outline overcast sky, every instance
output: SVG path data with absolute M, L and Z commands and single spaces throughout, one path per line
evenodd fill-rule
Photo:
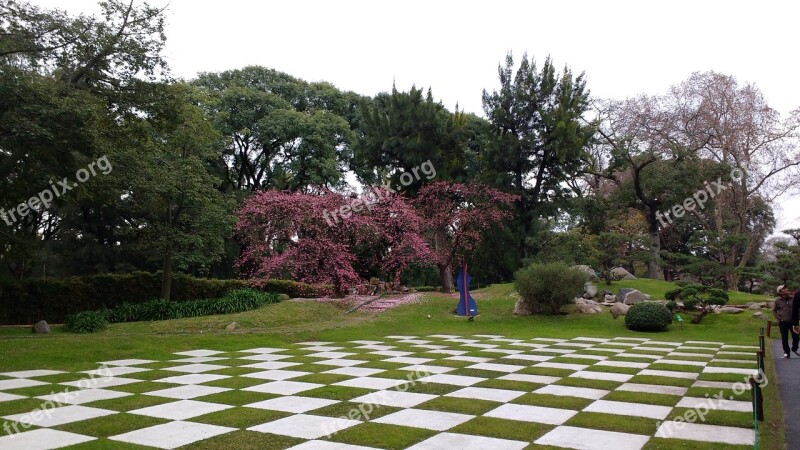
M 495 0 L 482 2 L 421 0 L 400 1 L 306 0 L 262 1 L 252 0 L 171 0 L 168 7 L 167 44 L 166 53 L 174 76 L 191 79 L 200 71 L 220 71 L 261 64 L 309 81 L 327 80 L 342 89 L 369 95 L 390 90 L 393 82 L 403 91 L 413 85 L 432 88 L 434 96 L 452 110 L 457 102 L 462 109 L 482 115 L 481 91 L 497 87 L 497 67 L 509 50 L 519 59 L 525 51 L 540 64 L 549 55 L 557 67 L 570 66 L 575 73 L 586 72 L 588 89 L 597 97 L 622 99 L 642 93 L 657 94 L 686 79 L 692 72 L 712 70 L 733 75 L 742 83 L 756 83 L 772 107 L 784 115 L 800 106 L 800 58 L 797 51 L 800 2 L 787 0 L 735 1 L 700 0 L 640 1 L 525 1 Z M 73 13 L 94 13 L 100 10 L 95 0 L 32 0 L 37 5 L 62 8 Z M 800 226 L 800 200 L 785 195 L 778 229 Z M 152 0 L 151 5 L 164 6 L 167 0 Z

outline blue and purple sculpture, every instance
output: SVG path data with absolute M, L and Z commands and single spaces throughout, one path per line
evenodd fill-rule
M 458 274 L 456 280 L 458 289 L 460 293 L 459 300 L 456 311 L 458 316 L 468 316 L 472 320 L 478 313 L 477 307 L 475 301 L 469 293 L 469 286 L 471 278 L 467 271 L 467 265 L 465 264 Z

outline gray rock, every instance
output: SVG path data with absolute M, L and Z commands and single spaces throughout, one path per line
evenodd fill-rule
M 627 313 L 630 308 L 631 307 L 623 303 L 615 303 L 610 309 L 610 311 L 614 319 L 617 319 L 618 317 L 619 316 L 627 314 Z
M 740 308 L 730 307 L 731 306 L 727 306 L 720 309 L 721 314 L 722 313 L 731 314 L 735 314 L 742 313 L 744 310 Z
M 45 334 L 50 333 L 50 328 L 47 322 L 43 320 L 34 325 L 32 328 L 32 333 L 37 334 Z
M 603 308 L 599 304 L 585 303 L 584 302 L 576 304 L 576 308 L 580 314 L 595 314 L 603 312 Z
M 759 303 L 755 303 L 748 306 L 748 309 L 753 310 L 760 310 L 762 307 L 763 306 Z
M 236 322 L 232 322 L 232 323 L 225 327 L 227 331 L 232 331 L 236 330 L 240 328 L 240 325 Z
M 606 294 L 605 293 L 604 298 L 605 303 L 612 303 L 616 302 L 616 296 L 612 294 Z
M 584 289 L 583 298 L 588 299 L 593 299 L 597 295 L 598 291 L 596 286 L 591 283 L 587 283 L 584 287 Z
M 587 265 L 575 265 L 570 267 L 573 269 L 577 269 L 586 274 L 589 281 L 599 281 L 599 278 L 598 278 L 594 269 Z
M 604 289 L 602 292 L 603 295 L 605 296 L 612 295 L 613 297 L 613 292 L 608 289 Z
M 520 298 L 517 301 L 514 308 L 513 313 L 515 315 L 525 316 L 529 316 L 533 314 L 533 312 L 527 303 Z
M 616 297 L 616 301 L 623 303 L 627 305 L 631 305 L 645 301 L 650 298 L 636 289 L 626 288 L 622 288 L 619 292 Z
M 624 268 L 620 267 L 616 267 L 611 270 L 611 274 L 616 278 L 622 280 L 633 280 L 637 278 Z
M 767 317 L 763 312 L 759 311 L 754 313 L 753 314 L 752 316 L 757 319 L 764 320 L 768 319 L 767 318 Z

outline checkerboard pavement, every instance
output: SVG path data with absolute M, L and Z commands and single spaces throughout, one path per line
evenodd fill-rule
M 718 342 L 670 342 L 629 338 L 517 339 L 494 335 L 459 336 L 434 335 L 426 336 L 387 336 L 383 339 L 342 342 L 303 342 L 279 348 L 255 348 L 232 352 L 202 349 L 180 352 L 167 361 L 132 359 L 98 362 L 108 367 L 77 373 L 34 369 L 0 374 L 0 420 L 20 433 L 0 434 L 0 448 L 10 450 L 77 448 L 104 441 L 111 448 L 236 448 L 236 442 L 256 442 L 260 448 L 306 450 L 341 450 L 407 448 L 416 450 L 556 448 L 634 450 L 652 448 L 749 448 L 753 446 L 752 413 L 748 393 L 734 388 L 755 370 L 755 347 L 726 345 Z M 705 420 L 681 425 L 672 420 L 702 410 Z M 50 401 L 45 412 L 33 412 Z

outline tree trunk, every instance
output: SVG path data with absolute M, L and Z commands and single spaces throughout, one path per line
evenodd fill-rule
M 171 245 L 168 245 L 165 251 L 162 272 L 162 282 L 161 297 L 166 300 L 170 300 L 171 294 L 171 286 L 173 270 L 173 249 Z
M 659 261 L 660 261 L 660 237 L 657 218 L 654 211 L 651 209 L 647 212 L 646 216 L 648 224 L 648 232 L 650 239 L 650 253 L 647 265 L 647 278 L 656 279 L 660 279 L 662 273 Z
M 739 283 L 740 279 L 739 274 L 734 271 L 726 272 L 725 279 L 725 289 L 732 291 L 739 291 Z
M 440 274 L 440 282 L 444 293 L 452 293 L 454 289 L 454 285 L 453 280 L 451 267 L 449 263 L 443 266 L 441 265 L 438 266 Z

